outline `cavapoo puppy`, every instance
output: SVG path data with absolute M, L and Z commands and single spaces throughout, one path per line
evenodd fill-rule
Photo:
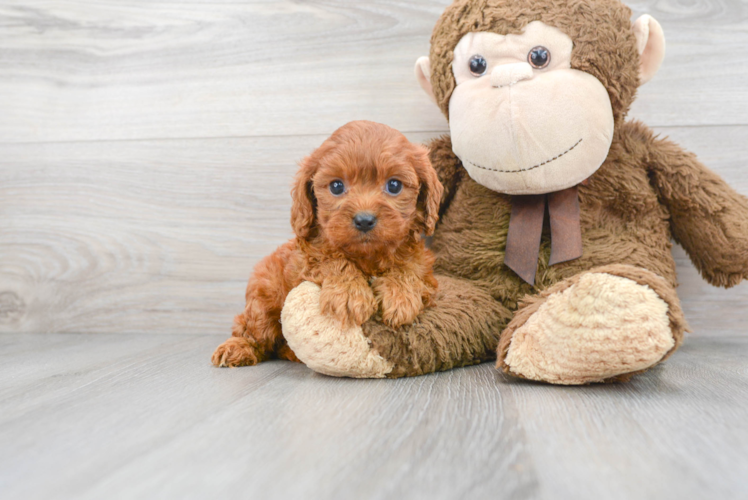
M 232 337 L 217 348 L 212 357 L 215 366 L 253 365 L 272 357 L 298 361 L 283 337 L 280 318 L 285 299 L 290 291 L 305 280 L 320 285 L 320 304 L 322 312 L 336 318 L 345 326 L 360 325 L 379 311 L 384 322 L 393 326 L 411 323 L 429 302 L 438 285 L 432 273 L 433 255 L 423 246 L 422 233 L 429 235 L 434 231 L 443 189 L 431 165 L 426 148 L 411 143 L 399 132 L 385 125 L 358 120 L 343 126 L 302 162 L 294 182 L 291 221 L 296 237 L 257 264 L 247 286 L 245 311 L 235 317 Z

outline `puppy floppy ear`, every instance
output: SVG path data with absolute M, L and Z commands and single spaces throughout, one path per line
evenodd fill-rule
M 312 179 L 317 170 L 318 166 L 316 158 L 312 155 L 301 161 L 300 168 L 295 177 L 291 193 L 292 197 L 291 225 L 298 238 L 305 239 L 309 237 L 315 223 L 316 201 L 313 190 L 313 184 Z
M 418 209 L 423 212 L 423 228 L 426 235 L 429 236 L 433 234 L 438 219 L 440 206 L 443 192 L 443 187 L 430 161 L 428 150 L 422 146 L 417 145 L 413 145 L 413 150 L 412 162 L 421 184 L 418 199 Z

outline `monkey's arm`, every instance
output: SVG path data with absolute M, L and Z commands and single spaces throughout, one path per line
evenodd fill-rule
M 394 329 L 379 321 L 371 320 L 362 325 L 362 329 L 372 348 L 384 358 L 392 363 L 392 370 L 385 375 L 389 378 L 418 375 L 481 363 L 495 358 L 499 335 L 512 317 L 512 313 L 491 295 L 468 280 L 443 276 L 438 276 L 439 287 L 434 297 L 434 306 L 425 309 L 412 324 Z
M 684 248 L 704 279 L 713 285 L 729 288 L 748 278 L 748 199 L 735 191 L 723 179 L 699 162 L 694 154 L 685 151 L 669 140 L 656 138 L 647 130 L 647 166 L 654 186 L 662 203 L 667 207 L 671 217 L 671 229 L 674 239 Z
M 450 203 L 459 184 L 466 173 L 459 159 L 454 153 L 452 149 L 451 137 L 448 135 L 444 135 L 432 140 L 426 145 L 429 149 L 429 156 L 432 164 L 437 173 L 440 182 L 444 188 L 439 212 L 441 216 L 446 210 Z
M 343 328 L 319 311 L 320 288 L 312 283 L 303 283 L 287 296 L 282 315 L 283 333 L 290 347 L 300 360 L 316 371 L 330 375 L 360 378 L 394 378 L 419 375 L 483 362 L 495 358 L 499 335 L 512 317 L 512 313 L 488 293 L 467 280 L 440 276 L 433 307 L 426 308 L 413 323 L 396 328 L 388 327 L 376 316 L 358 328 Z

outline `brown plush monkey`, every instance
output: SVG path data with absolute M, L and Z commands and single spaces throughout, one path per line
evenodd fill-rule
M 319 289 L 305 282 L 288 296 L 282 319 L 284 335 L 300 359 L 319 372 L 351 377 L 394 377 L 416 375 L 498 358 L 498 367 L 514 376 L 560 384 L 580 384 L 626 379 L 663 361 L 679 347 L 686 325 L 676 293 L 675 265 L 671 253 L 671 238 L 681 244 L 706 280 L 716 286 L 732 287 L 748 277 L 748 201 L 676 144 L 656 137 L 643 123 L 624 120 L 638 87 L 656 73 L 664 55 L 664 38 L 658 22 L 646 15 L 631 25 L 631 11 L 617 0 L 457 0 L 443 13 L 432 34 L 430 58 L 420 58 L 415 70 L 420 83 L 448 118 L 452 134 L 431 142 L 431 159 L 445 189 L 433 245 L 440 288 L 435 307 L 425 311 L 413 324 L 393 331 L 375 318 L 361 327 L 342 331 L 319 313 Z

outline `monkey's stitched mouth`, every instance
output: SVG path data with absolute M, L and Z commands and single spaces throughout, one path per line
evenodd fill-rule
M 540 167 L 548 164 L 560 158 L 570 152 L 578 146 L 583 140 L 581 137 L 575 144 L 565 151 L 554 157 L 550 159 L 531 167 L 526 168 L 522 169 L 512 170 L 505 170 L 493 168 L 484 167 L 479 165 L 472 162 L 466 161 L 471 165 L 478 168 L 485 170 L 490 171 L 501 173 L 517 173 L 529 171 Z

